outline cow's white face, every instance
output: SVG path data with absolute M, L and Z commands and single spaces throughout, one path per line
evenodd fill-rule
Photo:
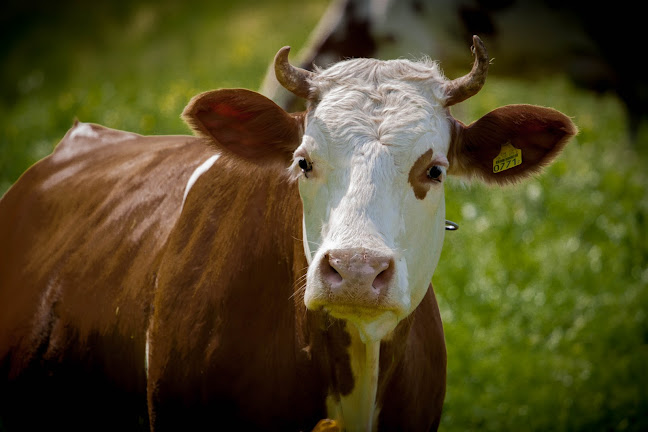
M 451 132 L 448 112 L 429 86 L 437 79 L 437 68 L 404 61 L 382 62 L 366 60 L 353 60 L 336 65 L 318 76 L 319 101 L 309 112 L 302 142 L 295 152 L 292 169 L 300 176 L 299 187 L 304 209 L 304 248 L 310 264 L 307 276 L 305 303 L 309 309 L 323 308 L 335 316 L 354 323 L 365 340 L 381 340 L 404 318 L 415 309 L 425 294 L 438 261 L 443 243 L 445 214 L 443 183 L 448 165 L 447 155 Z M 362 76 L 353 75 L 353 71 L 362 71 Z

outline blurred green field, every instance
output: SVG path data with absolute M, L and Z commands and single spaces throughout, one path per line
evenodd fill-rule
M 532 103 L 556 108 L 573 117 L 581 132 L 546 173 L 523 184 L 502 189 L 450 180 L 446 186 L 447 218 L 460 224 L 460 231 L 449 232 L 434 282 L 444 321 L 449 359 L 448 388 L 442 423 L 443 431 L 648 431 L 648 142 L 640 137 L 633 145 L 626 136 L 623 108 L 613 96 L 598 96 L 573 88 L 562 76 L 538 81 L 499 79 L 495 60 L 484 90 L 452 112 L 466 123 L 496 107 L 510 103 Z M 195 93 L 218 87 L 258 88 L 270 60 L 282 45 L 303 46 L 328 1 L 275 0 L 271 2 L 237 1 L 158 2 L 121 0 L 99 5 L 71 2 L 75 7 L 44 6 L 39 12 L 15 5 L 2 30 L 0 85 L 0 193 L 4 193 L 28 166 L 49 153 L 76 119 L 145 134 L 189 133 L 178 114 Z

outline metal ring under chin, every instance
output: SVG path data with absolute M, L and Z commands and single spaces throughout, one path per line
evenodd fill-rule
M 448 220 L 446 220 L 445 223 L 445 230 L 454 231 L 458 229 L 458 224 Z

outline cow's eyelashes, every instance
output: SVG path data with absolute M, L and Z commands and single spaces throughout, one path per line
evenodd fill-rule
M 312 171 L 313 167 L 313 163 L 305 158 L 303 157 L 302 157 L 298 159 L 298 165 L 300 168 L 305 177 L 308 178 L 308 173 Z
M 428 168 L 426 172 L 427 178 L 433 181 L 440 182 L 442 181 L 443 175 L 443 171 L 441 167 L 437 165 L 433 165 Z

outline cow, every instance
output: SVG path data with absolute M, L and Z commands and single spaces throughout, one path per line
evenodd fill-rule
M 288 113 L 263 95 L 246 89 L 219 89 L 194 96 L 182 114 L 195 136 L 145 136 L 78 121 L 51 154 L 26 171 L 0 201 L 0 417 L 6 431 L 60 427 L 70 430 L 186 430 L 224 428 L 242 430 L 310 430 L 322 419 L 319 430 L 437 430 L 446 388 L 446 349 L 438 304 L 430 282 L 440 257 L 445 229 L 444 181 L 450 175 L 501 186 L 519 181 L 549 165 L 578 130 L 569 118 L 554 109 L 530 105 L 504 105 L 468 125 L 453 118 L 449 108 L 476 94 L 484 84 L 490 60 L 483 42 L 473 37 L 474 64 L 469 74 L 450 80 L 430 61 L 351 59 L 312 73 L 289 63 L 289 46 L 278 51 L 274 64 L 279 83 L 309 104 L 305 112 Z

